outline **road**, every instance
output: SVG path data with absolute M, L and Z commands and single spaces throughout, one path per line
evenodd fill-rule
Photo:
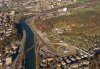
M 76 46 L 72 45 L 69 46 L 71 46 L 76 49 L 86 54 L 91 57 L 92 56 L 94 55 L 89 54 L 89 53 L 84 51 L 84 50 L 81 49 Z M 62 46 L 64 45 L 64 46 L 70 45 L 68 43 L 51 43 L 54 44 Z
M 28 25 L 30 26 L 30 27 L 32 31 L 39 40 L 50 50 L 53 54 L 58 55 L 59 55 L 59 54 L 56 49 L 55 50 L 52 44 L 51 44 L 49 40 L 42 35 L 40 31 L 37 30 L 34 24 L 34 19 L 37 17 L 33 17 L 31 21 L 31 23 L 30 21 Z
M 43 36 L 41 32 L 38 30 L 36 28 L 34 24 L 34 19 L 37 19 L 39 17 L 37 16 L 35 17 L 34 17 L 30 19 L 31 21 L 30 20 L 29 25 L 33 32 L 37 37 L 37 39 L 38 37 L 40 41 L 41 39 L 41 41 L 45 46 L 46 44 L 46 46 L 53 54 L 58 55 L 59 55 L 59 54 L 55 48 L 54 50 L 53 44 L 51 44 L 50 40 L 49 40 Z M 79 48 L 75 46 L 73 46 L 74 48 L 78 50 L 83 52 L 89 56 L 93 56 L 92 55 L 86 52 Z M 58 44 L 61 45 L 66 45 L 62 43 L 63 44 Z
M 46 44 L 46 46 L 52 53 L 56 55 L 60 55 L 56 49 L 54 49 L 53 45 L 50 41 L 50 40 L 44 37 L 41 32 L 37 30 L 34 24 L 34 19 L 38 18 L 37 17 L 33 17 L 29 23 L 29 25 L 33 32 L 37 37 L 37 39 L 38 37 L 45 46 Z M 86 52 L 79 48 L 75 46 L 73 46 L 74 48 L 82 52 L 83 52 L 89 56 L 93 56 L 92 55 Z M 58 45 L 66 45 L 68 43 L 58 43 Z

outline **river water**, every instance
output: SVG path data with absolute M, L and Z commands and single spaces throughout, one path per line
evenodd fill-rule
M 35 45 L 34 39 L 34 35 L 32 31 L 25 21 L 26 21 L 26 17 L 23 17 L 19 22 L 19 24 L 22 28 L 26 30 L 26 38 L 25 47 L 25 51 L 26 51 L 34 45 Z M 36 68 L 35 63 L 35 48 L 31 49 L 28 53 L 25 54 L 25 69 L 35 69 Z M 22 57 L 23 57 L 23 56 L 22 55 Z

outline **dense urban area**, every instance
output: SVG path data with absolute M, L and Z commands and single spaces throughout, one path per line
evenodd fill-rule
M 100 0 L 0 0 L 0 69 L 100 69 Z

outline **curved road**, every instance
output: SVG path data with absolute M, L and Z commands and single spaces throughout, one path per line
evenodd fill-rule
M 40 31 L 37 30 L 34 24 L 34 19 L 37 19 L 34 17 L 32 18 L 31 19 L 31 20 L 28 25 L 29 25 L 32 31 L 37 38 L 50 50 L 53 54 L 58 55 L 59 55 L 59 54 L 55 48 L 53 46 L 48 39 L 43 36 Z

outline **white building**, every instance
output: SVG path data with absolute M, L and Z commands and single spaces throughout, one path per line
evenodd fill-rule
M 10 15 L 15 15 L 15 11 L 11 11 Z
M 7 57 L 6 60 L 6 65 L 8 65 L 12 63 L 12 58 L 11 57 Z

